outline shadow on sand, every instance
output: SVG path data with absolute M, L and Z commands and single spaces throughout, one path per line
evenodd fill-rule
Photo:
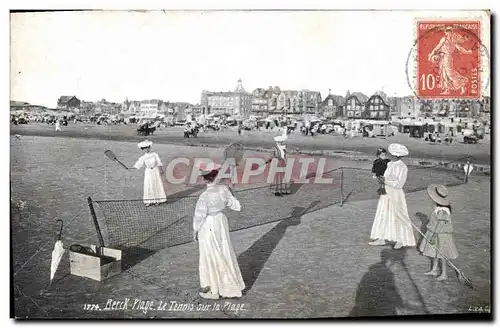
M 285 234 L 287 229 L 290 227 L 300 225 L 302 216 L 319 203 L 318 200 L 310 204 L 307 208 L 299 207 L 295 207 L 292 212 L 291 217 L 283 220 L 275 226 L 238 257 L 238 261 L 246 287 L 242 294 L 244 294 L 250 290 L 253 286 L 265 264 L 276 247 Z
M 374 264 L 370 266 L 368 271 L 362 278 L 358 286 L 355 299 L 355 305 L 348 316 L 362 317 L 385 316 L 394 316 L 398 315 L 398 310 L 405 309 L 409 309 L 423 313 L 429 313 L 422 296 L 417 286 L 413 280 L 405 263 L 406 253 L 406 248 L 396 249 L 382 249 L 380 256 L 381 256 L 380 262 Z M 411 281 L 415 292 L 419 299 L 419 304 L 417 305 L 405 302 L 397 290 L 395 283 L 395 276 L 391 269 L 394 264 L 400 265 L 404 270 L 406 274 Z
M 355 307 L 350 311 L 350 316 L 362 317 L 373 316 L 394 316 L 398 314 L 397 309 L 403 307 L 403 300 L 397 291 L 395 284 L 395 280 L 394 275 L 390 268 L 395 262 L 402 262 L 404 255 L 403 251 L 391 249 L 382 249 L 380 262 L 374 264 L 369 267 L 369 271 L 363 276 L 358 286 L 355 299 Z

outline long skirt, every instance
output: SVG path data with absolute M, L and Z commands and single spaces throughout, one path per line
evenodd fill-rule
M 422 241 L 419 248 L 423 255 L 433 258 L 440 258 L 444 257 L 434 248 L 437 247 L 441 253 L 445 256 L 450 259 L 456 259 L 458 256 L 458 251 L 455 244 L 454 240 L 453 235 L 449 233 L 445 233 L 434 235 L 433 231 L 427 230 L 425 237 Z M 435 247 L 431 246 L 427 240 L 431 241 Z M 434 240 L 431 239 L 434 237 Z
M 162 203 L 167 200 L 162 181 L 160 171 L 158 167 L 150 168 L 146 167 L 145 171 L 143 200 L 145 204 Z
M 387 185 L 385 187 L 387 194 L 380 196 L 375 217 L 370 235 L 371 239 L 379 239 L 403 243 L 403 246 L 415 246 L 416 243 L 411 223 L 408 212 L 404 191 L 401 189 L 397 189 Z
M 285 172 L 277 172 L 274 178 L 274 182 L 271 186 L 272 191 L 276 194 L 290 194 L 291 192 L 291 185 L 290 181 L 285 181 Z M 278 168 L 285 168 L 286 166 L 286 160 L 279 159 L 277 165 Z
M 227 218 L 222 212 L 216 214 L 207 216 L 198 233 L 199 247 L 200 256 L 199 259 L 199 266 L 200 284 L 201 288 L 210 287 L 210 292 L 214 294 L 218 294 L 223 297 L 241 297 L 245 286 L 232 244 L 231 243 Z

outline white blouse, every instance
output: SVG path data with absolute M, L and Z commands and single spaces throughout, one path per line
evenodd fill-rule
M 227 186 L 215 184 L 207 184 L 207 189 L 202 193 L 197 201 L 193 221 L 193 228 L 196 233 L 199 230 L 207 216 L 217 214 L 227 207 L 233 210 L 237 211 L 241 210 L 240 202 L 232 195 Z
M 396 161 L 392 161 L 388 163 L 387 168 L 384 174 L 385 184 L 393 188 L 402 189 L 405 184 L 407 177 L 408 169 L 406 165 L 400 160 Z
M 144 166 L 145 166 L 150 169 L 152 169 L 158 166 L 163 166 L 161 160 L 156 152 L 149 152 L 151 153 L 147 153 L 140 157 L 134 165 L 134 168 L 139 169 L 140 169 Z

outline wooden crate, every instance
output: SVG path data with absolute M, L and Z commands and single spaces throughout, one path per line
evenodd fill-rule
M 70 270 L 71 274 L 92 279 L 95 280 L 100 281 L 113 276 L 121 272 L 121 266 L 122 254 L 121 250 L 104 247 L 98 247 L 102 252 L 103 257 L 96 256 L 70 251 Z M 96 252 L 98 248 L 94 245 L 89 246 Z

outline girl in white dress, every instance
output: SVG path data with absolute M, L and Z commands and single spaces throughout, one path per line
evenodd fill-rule
M 408 169 L 406 165 L 401 161 L 401 158 L 408 155 L 408 150 L 405 146 L 398 144 L 391 144 L 388 148 L 389 153 L 394 157 L 394 160 L 388 163 L 384 176 L 385 189 L 387 194 L 380 196 L 375 217 L 372 228 L 370 238 L 376 240 L 369 243 L 371 245 L 385 245 L 385 240 L 396 242 L 394 248 L 398 249 L 404 246 L 416 246 L 416 243 L 408 213 L 407 205 L 403 188 L 406 181 Z
M 134 165 L 134 168 L 138 169 L 138 170 L 145 166 L 144 188 L 143 199 L 146 206 L 163 203 L 167 200 L 162 181 L 160 176 L 163 174 L 162 163 L 157 153 L 150 151 L 153 142 L 146 140 L 138 144 L 139 148 L 144 151 L 144 155 L 140 157 Z
M 445 186 L 432 184 L 428 187 L 427 192 L 429 196 L 433 201 L 435 206 L 434 210 L 427 225 L 427 231 L 424 239 L 420 245 L 419 250 L 426 256 L 432 259 L 432 270 L 424 274 L 437 277 L 437 280 L 447 280 L 447 263 L 443 256 L 449 259 L 455 259 L 459 256 L 455 243 L 453 235 L 453 227 L 451 219 L 451 205 L 448 196 L 448 192 Z M 438 265 L 439 259 L 441 259 L 442 269 L 441 275 L 438 277 Z M 441 252 L 439 253 L 436 248 Z
M 207 188 L 200 196 L 197 202 L 193 221 L 193 239 L 199 243 L 199 254 L 200 296 L 207 299 L 216 299 L 220 297 L 241 297 L 245 286 L 231 241 L 229 231 L 228 220 L 222 211 L 227 207 L 236 211 L 240 211 L 241 207 L 239 202 L 225 185 L 219 185 L 214 182 L 218 172 L 218 166 L 214 165 L 215 169 L 203 168 L 201 172 L 204 179 L 207 184 Z

